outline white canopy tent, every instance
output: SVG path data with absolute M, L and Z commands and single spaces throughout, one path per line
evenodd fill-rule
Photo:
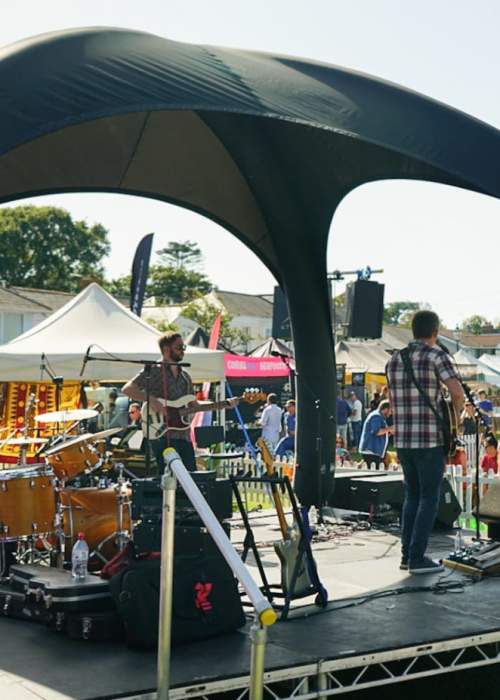
M 90 357 L 105 358 L 115 357 L 126 360 L 160 360 L 157 342 L 160 333 L 123 306 L 97 284 L 92 283 L 73 299 L 39 324 L 15 339 L 0 347 L 0 381 L 39 381 L 48 377 L 41 377 L 42 356 L 44 354 L 54 373 L 68 380 L 79 380 L 84 358 L 90 346 Z M 194 382 L 210 381 L 215 382 L 224 381 L 224 352 L 187 347 L 185 361 L 191 363 L 189 372 Z M 140 365 L 92 360 L 87 363 L 81 380 L 126 381 L 141 369 Z
M 500 357 L 496 355 L 486 354 L 482 354 L 477 361 L 478 369 L 478 373 L 483 375 L 485 381 L 496 386 L 500 386 Z
M 377 374 L 383 374 L 385 371 L 385 367 L 390 355 L 385 351 L 383 346 L 378 341 L 362 341 L 342 340 L 337 343 L 335 349 L 337 365 L 344 364 L 347 372 L 367 372 Z

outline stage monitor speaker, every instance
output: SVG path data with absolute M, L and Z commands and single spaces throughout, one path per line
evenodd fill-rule
M 437 529 L 448 529 L 453 527 L 455 522 L 461 513 L 461 508 L 448 479 L 443 479 L 438 509 L 434 527 Z M 401 510 L 404 498 L 404 491 L 397 492 L 397 497 L 389 501 L 390 505 L 397 509 Z
M 480 513 L 480 520 L 487 523 L 500 524 L 500 483 L 494 482 L 488 486 L 488 489 L 480 501 L 479 511 Z
M 273 338 L 279 338 L 285 340 L 291 340 L 291 331 L 287 299 L 282 289 L 278 285 L 274 289 L 273 308 L 272 331 Z
M 348 326 L 348 337 L 354 338 L 358 337 L 365 338 L 381 338 L 382 330 L 384 306 L 384 285 L 369 280 L 358 280 L 346 286 L 346 319 Z

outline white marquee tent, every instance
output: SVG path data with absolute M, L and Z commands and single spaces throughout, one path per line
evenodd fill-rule
M 79 379 L 84 357 L 90 345 L 90 357 L 105 358 L 115 357 L 127 360 L 160 360 L 157 342 L 160 333 L 124 307 L 97 284 L 93 282 L 78 295 L 42 322 L 20 336 L 0 347 L 0 381 L 41 381 L 42 354 L 46 357 L 54 373 L 69 381 Z M 194 382 L 209 381 L 215 382 L 224 380 L 224 352 L 187 347 L 185 361 L 192 364 L 188 370 Z M 141 369 L 139 365 L 108 362 L 96 360 L 87 362 L 82 380 L 126 381 Z

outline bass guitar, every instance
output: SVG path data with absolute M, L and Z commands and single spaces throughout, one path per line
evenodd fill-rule
M 300 537 L 300 529 L 295 522 L 291 527 L 287 523 L 283 509 L 279 489 L 277 483 L 271 483 L 271 489 L 282 536 L 282 541 L 274 543 L 274 548 L 281 564 L 281 586 L 285 595 L 291 592 L 295 596 L 300 597 L 311 591 L 312 585 L 306 559 L 305 552 L 299 553 Z M 256 442 L 261 452 L 267 475 L 271 477 L 275 475 L 273 463 L 273 459 L 263 438 L 259 437 Z M 299 555 L 301 557 L 293 591 L 291 589 L 293 575 Z
M 147 426 L 149 421 L 149 433 L 150 439 L 159 439 L 168 431 L 184 431 L 190 427 L 191 418 L 195 413 L 223 409 L 231 406 L 228 400 L 217 402 L 197 403 L 191 406 L 189 405 L 197 401 L 195 395 L 185 395 L 175 400 L 167 400 L 160 398 L 155 399 L 164 406 L 161 412 L 156 411 L 144 403 L 141 409 L 141 425 L 143 432 L 147 434 Z M 251 389 L 245 391 L 237 400 L 253 403 L 261 400 L 261 392 Z

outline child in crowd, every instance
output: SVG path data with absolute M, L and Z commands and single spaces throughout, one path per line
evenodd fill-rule
M 485 451 L 481 461 L 481 469 L 487 473 L 491 469 L 494 473 L 498 473 L 500 464 L 500 455 L 498 451 L 498 442 L 494 435 L 490 433 L 486 436 L 484 441 Z
M 341 435 L 337 434 L 336 439 L 336 458 L 338 462 L 342 465 L 346 462 L 351 462 L 352 460 L 351 456 L 349 452 L 346 448 L 344 439 Z

